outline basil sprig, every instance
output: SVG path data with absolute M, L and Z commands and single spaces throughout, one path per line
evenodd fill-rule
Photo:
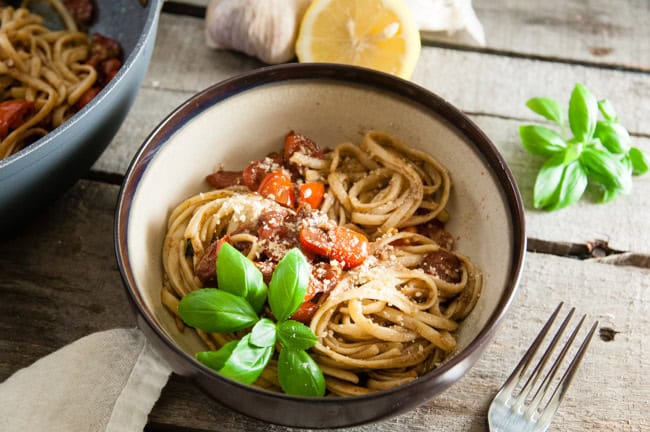
M 250 332 L 240 339 L 229 342 L 216 351 L 204 351 L 196 354 L 197 360 L 223 375 L 246 384 L 253 384 L 271 360 L 279 344 L 278 377 L 283 391 L 288 394 L 303 396 L 323 396 L 325 392 L 325 381 L 321 369 L 306 351 L 317 343 L 317 339 L 310 328 L 299 322 L 289 319 L 304 300 L 311 272 L 310 266 L 301 252 L 295 248 L 289 251 L 277 265 L 268 288 L 263 281 L 262 274 L 253 263 L 230 244 L 224 243 L 219 251 L 216 264 L 218 288 L 205 288 L 191 292 L 180 300 L 178 311 L 181 318 L 188 325 L 209 332 L 234 332 L 251 328 Z M 258 316 L 262 311 L 267 300 L 272 314 L 276 321 Z
M 537 125 L 522 125 L 519 130 L 523 146 L 529 153 L 548 158 L 539 171 L 534 185 L 533 207 L 548 210 L 557 210 L 568 206 L 579 200 L 590 186 L 600 192 L 600 202 L 608 202 L 620 195 L 629 193 L 632 187 L 632 175 L 643 175 L 649 170 L 650 157 L 640 149 L 632 146 L 629 132 L 621 125 L 611 102 L 606 99 L 598 101 L 584 85 L 577 83 L 570 97 L 568 109 L 568 117 L 565 117 L 560 103 L 550 98 L 541 97 L 530 99 L 526 104 L 532 111 L 559 126 L 560 131 Z M 573 137 L 567 138 L 566 118 Z M 603 118 L 599 119 L 599 111 Z

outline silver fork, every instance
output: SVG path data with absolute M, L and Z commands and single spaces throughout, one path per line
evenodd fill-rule
M 599 321 L 593 324 L 558 383 L 553 385 L 553 381 L 563 361 L 586 318 L 584 315 L 571 334 L 540 383 L 536 386 L 552 354 L 575 311 L 575 307 L 571 309 L 553 337 L 550 343 L 520 390 L 516 390 L 524 380 L 527 371 L 534 357 L 559 313 L 564 303 L 560 303 L 551 316 L 522 359 L 491 402 L 488 413 L 488 423 L 490 432 L 543 432 L 547 430 L 567 390 L 594 334 Z

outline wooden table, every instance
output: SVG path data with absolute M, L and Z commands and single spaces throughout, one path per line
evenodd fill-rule
M 650 431 L 650 202 L 650 175 L 635 179 L 633 192 L 608 205 L 597 205 L 584 200 L 569 209 L 549 214 L 532 209 L 532 187 L 539 162 L 523 151 L 518 138 L 518 125 L 536 118 L 524 105 L 527 98 L 545 95 L 566 102 L 576 81 L 584 83 L 599 97 L 611 98 L 637 146 L 650 151 L 650 4 L 649 0 L 474 0 L 474 5 L 486 31 L 488 45 L 482 48 L 471 43 L 466 35 L 433 35 L 423 49 L 413 80 L 464 110 L 487 132 L 506 158 L 520 186 L 527 209 L 528 251 L 519 293 L 500 331 L 479 362 L 462 380 L 439 397 L 410 412 L 387 421 L 353 429 L 357 431 L 486 431 L 486 410 L 490 400 L 554 306 L 563 300 L 602 324 L 574 384 L 554 421 L 554 430 Z M 113 253 L 113 213 L 121 179 L 131 158 L 148 133 L 171 110 L 195 92 L 235 74 L 263 66 L 258 61 L 236 53 L 209 50 L 203 42 L 203 0 L 165 4 L 156 45 L 150 70 L 133 108 L 113 142 L 86 177 L 28 225 L 0 241 L 0 381 L 43 356 L 79 338 L 99 330 L 135 325 Z M 285 430 L 234 413 L 205 396 L 193 384 L 173 375 L 149 417 L 148 431 L 242 431 Z M 608 247 L 590 247 L 602 239 Z

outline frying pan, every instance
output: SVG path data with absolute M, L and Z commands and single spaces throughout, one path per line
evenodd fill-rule
M 27 220 L 73 184 L 77 179 L 85 174 L 111 141 L 132 105 L 149 65 L 155 41 L 162 0 L 95 0 L 96 16 L 89 33 L 98 32 L 117 40 L 122 46 L 124 53 L 124 63 L 119 72 L 93 100 L 59 127 L 37 141 L 11 156 L 0 161 L 0 233 L 4 234 L 22 221 Z

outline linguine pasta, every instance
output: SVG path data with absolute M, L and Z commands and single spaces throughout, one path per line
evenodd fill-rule
M 319 340 L 310 352 L 325 374 L 328 389 L 332 394 L 344 396 L 364 394 L 397 386 L 412 380 L 441 364 L 457 348 L 453 332 L 474 307 L 481 293 L 482 279 L 479 269 L 465 256 L 455 251 L 453 237 L 443 227 L 449 216 L 446 207 L 450 195 L 451 181 L 447 170 L 430 155 L 407 146 L 388 134 L 369 130 L 359 144 L 341 142 L 331 151 L 322 151 L 304 136 L 282 156 L 274 155 L 252 163 L 242 174 L 222 171 L 216 173 L 218 189 L 196 195 L 182 202 L 170 215 L 163 248 L 164 283 L 161 302 L 176 314 L 179 300 L 189 292 L 211 285 L 201 269 L 207 260 L 213 272 L 217 241 L 224 240 L 236 246 L 263 271 L 274 264 L 289 247 L 304 247 L 297 233 L 306 228 L 340 226 L 360 233 L 368 239 L 368 255 L 362 262 L 350 265 L 310 254 L 313 266 L 312 281 L 319 288 L 304 304 L 310 312 L 293 318 L 307 323 Z M 281 170 L 290 172 L 294 183 L 319 182 L 326 186 L 317 210 L 299 203 L 295 210 L 251 190 L 250 166 L 265 173 Z M 238 336 L 233 334 L 199 333 L 210 349 L 216 349 Z M 274 363 L 272 362 L 256 384 L 264 388 L 277 389 Z
M 88 61 L 93 53 L 93 43 L 87 33 L 79 30 L 75 21 L 60 0 L 48 0 L 61 17 L 66 29 L 53 30 L 46 27 L 41 16 L 30 12 L 27 8 L 0 7 L 0 159 L 6 158 L 60 125 L 64 122 L 99 91 L 106 74 L 113 75 L 122 63 L 113 58 L 113 64 L 95 65 Z M 104 66 L 98 74 L 97 66 Z M 109 72 L 106 65 L 110 65 Z

